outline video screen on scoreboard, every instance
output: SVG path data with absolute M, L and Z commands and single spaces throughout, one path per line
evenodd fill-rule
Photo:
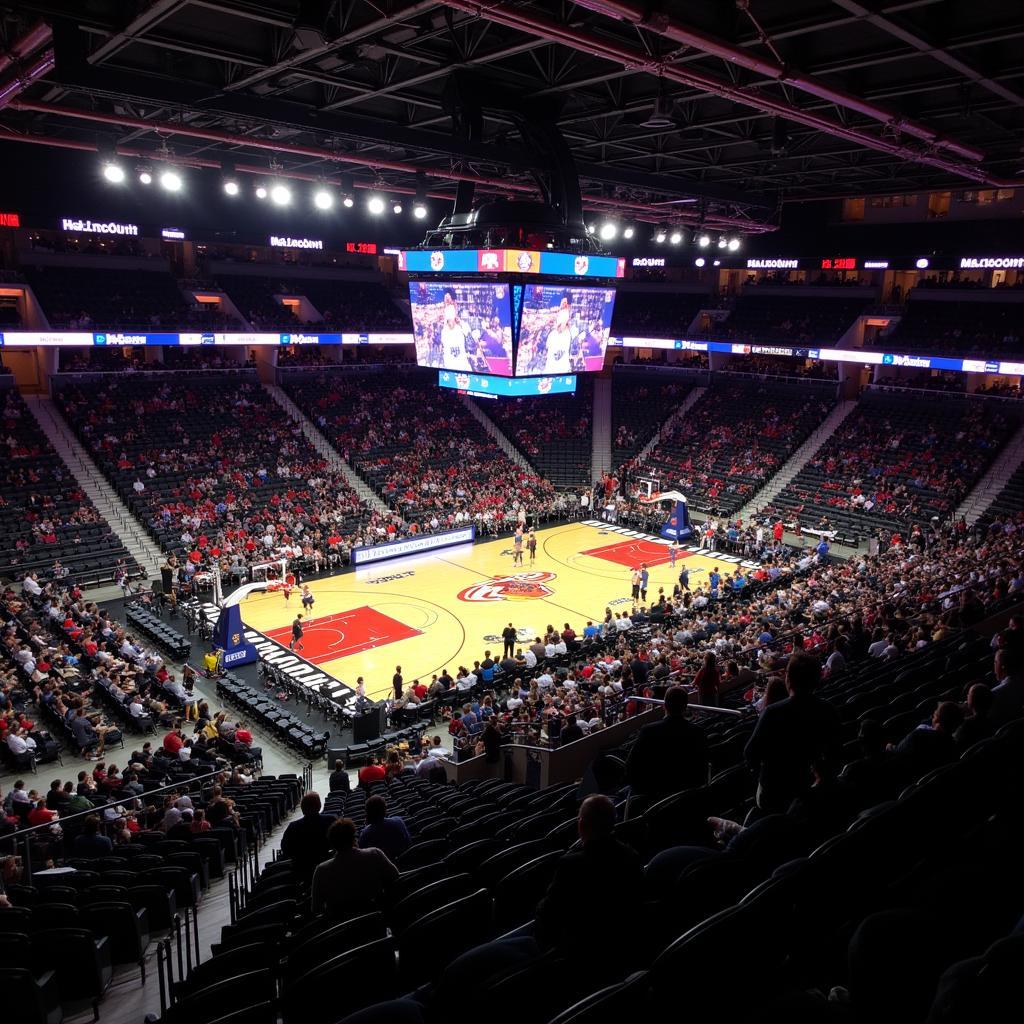
M 602 370 L 609 336 L 616 289 L 559 285 L 525 285 L 523 297 L 515 375 L 560 374 Z
M 512 376 L 512 330 L 510 287 L 507 283 L 484 283 L 413 281 L 409 285 L 414 338 L 418 365 L 454 371 L 473 372 L 502 376 Z

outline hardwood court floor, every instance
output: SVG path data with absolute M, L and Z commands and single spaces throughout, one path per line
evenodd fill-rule
M 645 561 L 650 572 L 648 603 L 656 600 L 660 586 L 669 594 L 684 564 L 689 570 L 691 590 L 705 584 L 712 566 L 731 572 L 738 559 L 728 557 L 729 566 L 692 548 L 681 548 L 676 568 L 671 568 L 668 542 L 624 528 L 583 520 L 539 531 L 535 563 L 524 550 L 524 566 L 513 567 L 511 538 L 465 545 L 395 560 L 309 584 L 316 604 L 304 617 L 304 648 L 296 653 L 340 681 L 353 687 L 358 676 L 364 676 L 368 698 L 389 697 L 395 666 L 401 665 L 406 682 L 416 678 L 428 682 L 446 666 L 454 677 L 459 664 L 469 666 L 488 649 L 501 656 L 501 631 L 511 620 L 522 643 L 529 643 L 551 623 L 560 631 L 566 621 L 580 634 L 588 619 L 600 624 L 608 607 L 616 611 L 631 606 L 631 569 Z M 297 589 L 287 603 L 281 592 L 257 593 L 246 599 L 241 608 L 244 624 L 287 646 L 294 616 L 303 610 Z

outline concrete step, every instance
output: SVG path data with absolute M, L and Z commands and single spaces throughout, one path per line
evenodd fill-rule
M 104 477 L 64 420 L 53 401 L 47 395 L 25 395 L 26 404 L 69 471 L 129 552 L 151 579 L 158 576 L 163 557 L 159 549 L 146 532 L 145 528 L 133 515 Z
M 317 427 L 287 395 L 280 386 L 273 384 L 264 384 L 264 388 L 286 413 L 299 424 L 305 436 L 317 451 L 322 454 L 332 468 L 341 474 L 356 493 L 371 509 L 387 514 L 394 514 L 380 498 L 337 451 Z
M 853 400 L 846 400 L 840 402 L 769 481 L 737 514 L 746 522 L 761 508 L 767 504 L 791 482 L 810 459 L 814 457 L 841 424 L 856 408 L 857 402 Z
M 495 440 L 508 457 L 530 473 L 535 473 L 536 471 L 526 458 L 493 421 L 468 396 L 462 395 L 461 399 L 469 412 Z

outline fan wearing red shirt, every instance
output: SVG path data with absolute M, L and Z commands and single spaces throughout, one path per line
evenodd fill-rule
M 27 820 L 29 826 L 45 825 L 55 820 L 58 816 L 57 812 L 47 809 L 44 803 L 40 801 L 29 813 Z
M 183 746 L 184 742 L 180 732 L 176 730 L 172 730 L 163 737 L 162 745 L 165 751 L 172 756 L 176 756 L 178 752 Z
M 368 786 L 375 782 L 383 782 L 386 778 L 386 770 L 384 766 L 380 764 L 376 757 L 372 763 L 361 768 L 358 773 L 358 780 L 359 784 Z

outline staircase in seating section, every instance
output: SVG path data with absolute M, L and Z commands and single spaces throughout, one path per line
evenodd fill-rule
M 855 400 L 840 401 L 820 425 L 769 480 L 765 486 L 751 498 L 737 514 L 737 518 L 747 521 L 761 508 L 769 504 L 816 454 L 842 423 L 853 411 L 858 404 Z
M 592 418 L 592 442 L 591 481 L 599 480 L 606 473 L 612 470 L 612 409 L 611 390 L 612 382 L 610 377 L 599 377 L 594 380 Z
M 1024 461 L 1024 423 L 1022 423 L 984 475 L 966 497 L 956 511 L 955 516 L 958 521 L 963 516 L 971 526 L 983 515 Z
M 51 398 L 42 394 L 28 394 L 23 396 L 29 409 L 43 431 L 80 486 L 145 573 L 149 580 L 158 579 L 163 556 L 159 548 L 103 475 L 66 423 Z
M 510 459 L 532 475 L 537 472 L 526 458 L 493 421 L 468 396 L 462 395 L 461 398 L 467 410 L 483 427 Z
M 360 498 L 371 508 L 382 513 L 391 514 L 387 506 L 342 457 L 315 425 L 287 395 L 280 386 L 273 384 L 263 384 L 264 388 L 285 412 L 298 423 L 307 439 L 326 460 L 333 470 L 340 473 Z
M 704 395 L 707 389 L 703 387 L 696 387 L 688 394 L 680 405 L 670 414 L 651 438 L 634 458 L 638 464 L 644 461 L 663 437 Z

